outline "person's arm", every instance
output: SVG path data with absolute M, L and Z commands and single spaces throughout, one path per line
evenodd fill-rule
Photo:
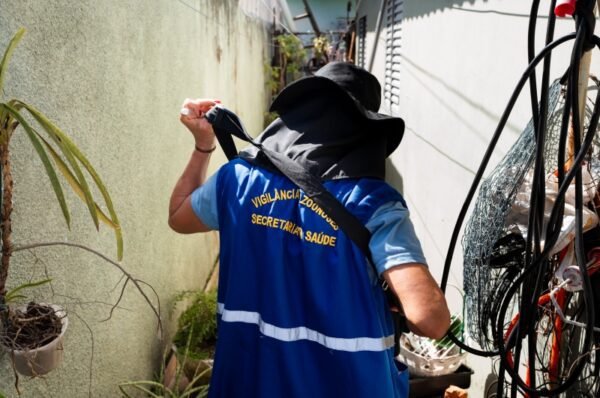
M 417 263 L 410 263 L 392 267 L 382 274 L 388 285 L 398 297 L 407 320 L 408 327 L 415 334 L 435 339 L 443 338 L 450 326 L 450 315 L 444 295 L 436 282 L 425 265 Z
M 444 296 L 428 269 L 419 240 L 416 235 L 406 207 L 401 201 L 393 201 L 381 206 L 372 216 L 366 225 L 373 234 L 369 245 L 374 263 L 378 271 L 398 298 L 406 316 L 409 329 L 416 334 L 432 338 L 442 337 L 448 330 L 450 323 L 450 316 Z
M 204 184 L 211 153 L 216 144 L 214 132 L 210 124 L 203 115 L 217 103 L 213 100 L 193 100 L 185 99 L 180 120 L 190 131 L 194 137 L 196 146 L 184 171 L 175 186 L 171 196 L 169 208 L 169 225 L 174 231 L 186 234 L 198 232 L 205 232 L 210 230 L 194 213 L 191 203 L 191 194 L 195 189 Z

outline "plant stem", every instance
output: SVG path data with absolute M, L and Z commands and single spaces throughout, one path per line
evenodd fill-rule
M 141 287 L 140 283 L 150 286 L 144 282 L 135 278 L 118 263 L 112 260 L 103 254 L 86 246 L 80 244 L 65 242 L 43 242 L 41 243 L 34 243 L 11 248 L 11 252 L 15 252 L 37 248 L 53 246 L 67 246 L 82 249 L 96 255 L 117 268 L 132 282 L 154 313 L 157 319 L 158 326 L 158 332 L 162 337 L 162 323 L 160 313 L 160 304 L 158 304 L 158 309 L 154 307 L 150 299 Z M 113 307 L 115 309 L 118 305 L 123 293 L 121 293 L 121 297 Z
M 10 258 L 12 254 L 12 233 L 11 222 L 13 181 L 11 172 L 10 157 L 8 141 L 0 146 L 0 163 L 2 166 L 3 195 L 2 202 L 2 206 L 0 209 L 0 228 L 2 244 L 0 266 L 0 297 L 6 296 L 6 284 L 10 262 Z

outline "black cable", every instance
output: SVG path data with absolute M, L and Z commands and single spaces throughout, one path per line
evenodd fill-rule
M 535 269 L 537 264 L 547 255 L 556 241 L 555 239 L 558 233 L 553 233 L 554 242 L 547 242 L 540 258 L 536 259 L 530 268 L 524 271 L 510 288 L 502 303 L 498 320 L 496 341 L 499 346 L 499 351 L 502 353 L 500 357 L 505 364 L 505 368 L 512 378 L 512 381 L 518 383 L 519 387 L 527 392 L 541 396 L 546 396 L 555 395 L 567 390 L 577 379 L 585 363 L 580 360 L 565 382 L 550 391 L 546 388 L 539 390 L 530 389 L 520 377 L 515 369 L 510 367 L 506 358 L 507 347 L 504 346 L 502 331 L 503 327 L 503 321 L 512 297 L 518 290 L 521 284 L 526 278 L 528 273 Z M 557 205 L 560 206 L 561 197 L 564 202 L 564 197 L 570 184 L 581 170 L 581 165 L 592 143 L 600 116 L 600 92 L 598 92 L 592 116 L 584 142 L 577 152 L 575 161 L 558 192 L 557 199 L 552 213 L 556 214 Z M 584 288 L 584 298 L 587 310 L 589 305 L 594 306 L 585 296 L 591 292 L 591 289 Z M 584 346 L 589 348 L 588 340 L 591 338 L 592 333 L 587 330 L 590 326 L 589 321 L 586 330 L 586 342 Z M 600 47 L 600 38 L 594 37 L 594 43 Z M 587 270 L 583 273 L 587 276 Z
M 441 283 L 441 290 L 445 291 L 447 284 L 451 262 L 461 227 L 472 199 L 499 138 L 502 132 L 514 105 L 524 85 L 532 72 L 539 62 L 543 59 L 554 49 L 564 43 L 575 38 L 575 32 L 562 37 L 545 46 L 542 50 L 533 60 L 528 66 L 517 84 L 501 117 L 499 123 L 487 149 L 462 208 L 455 226 L 449 247 Z M 461 341 L 448 330 L 447 336 L 458 346 L 465 351 L 479 356 L 490 357 L 500 354 L 500 351 L 485 351 L 476 349 L 467 345 Z
M 535 34 L 537 17 L 539 6 L 539 0 L 533 0 L 532 2 L 529 19 L 528 32 L 528 63 L 531 63 L 535 56 Z M 536 75 L 535 71 L 531 75 L 529 80 L 530 86 L 530 92 L 531 106 L 533 118 L 534 131 L 537 133 L 539 131 L 537 126 L 538 120 L 537 87 Z
M 594 306 L 594 298 L 590 279 L 587 270 L 583 234 L 583 179 L 581 167 L 577 167 L 575 186 L 575 207 L 576 213 L 575 222 L 575 244 L 577 264 L 583 280 L 583 289 L 584 305 L 587 311 L 586 322 L 586 331 L 584 345 L 584 351 L 588 351 L 592 348 L 594 328 L 594 319 L 595 315 Z M 580 120 L 579 107 L 579 90 L 572 90 L 572 114 L 575 152 L 580 151 L 580 133 L 584 120 Z M 573 66 L 574 72 L 571 79 L 573 87 L 579 83 L 579 66 L 586 42 L 582 39 L 582 47 L 576 49 L 579 53 L 574 58 Z M 589 39 L 589 26 L 586 22 L 585 18 L 581 17 L 582 20 L 581 25 L 586 36 L 585 40 Z M 597 96 L 596 103 L 592 118 L 596 120 L 590 124 L 597 124 L 598 120 L 598 103 L 600 96 Z M 581 369 L 586 362 L 581 361 L 579 366 Z M 585 96 L 582 104 L 585 110 Z M 593 132 L 595 135 L 595 127 Z
M 584 283 L 583 295 L 587 321 L 584 348 L 589 349 L 592 343 L 594 320 L 594 306 L 590 279 L 587 274 L 583 241 L 583 184 L 581 166 L 594 137 L 600 115 L 598 95 L 583 147 L 579 137 L 580 126 L 577 82 L 579 73 L 579 64 L 584 48 L 591 43 L 600 47 L 600 40 L 590 30 L 589 20 L 579 16 L 576 20 L 577 24 L 577 35 L 571 34 L 550 43 L 530 63 L 518 84 L 502 116 L 482 161 L 458 218 L 448 250 L 441 286 L 445 292 L 451 261 L 458 235 L 468 208 L 502 130 L 526 79 L 531 77 L 538 62 L 544 58 L 544 74 L 542 80 L 542 91 L 539 109 L 532 105 L 532 112 L 538 122 L 536 130 L 537 155 L 532 188 L 531 211 L 534 215 L 530 218 L 528 238 L 533 240 L 534 256 L 531 262 L 527 261 L 523 272 L 501 298 L 500 310 L 496 319 L 495 333 L 501 359 L 500 381 L 499 386 L 503 385 L 503 367 L 513 378 L 511 391 L 516 394 L 517 388 L 535 395 L 557 394 L 566 390 L 575 383 L 586 363 L 576 360 L 575 368 L 563 383 L 551 390 L 542 381 L 542 388 L 536 390 L 536 350 L 535 325 L 538 321 L 537 303 L 549 263 L 548 257 L 550 250 L 556 243 L 560 234 L 564 210 L 564 196 L 571 182 L 575 179 L 576 202 L 576 231 L 577 261 Z M 560 135 L 558 157 L 558 173 L 559 191 L 546 227 L 544 250 L 540 252 L 539 243 L 543 221 L 545 195 L 544 174 L 544 140 L 547 108 L 550 56 L 551 51 L 559 45 L 574 38 L 576 36 L 568 77 L 567 93 Z M 503 335 L 504 321 L 509 306 L 517 292 L 522 291 L 521 285 L 533 270 L 538 270 L 534 292 L 521 300 L 520 313 L 522 317 L 515 327 L 518 331 L 521 325 L 526 325 L 529 336 L 529 376 L 531 385 L 527 385 L 507 362 L 506 354 L 513 348 L 504 345 Z M 569 173 L 565 177 L 565 148 L 568 135 L 568 122 L 570 110 L 573 114 L 573 127 L 577 132 L 574 136 L 576 143 L 576 159 Z M 465 351 L 484 356 L 494 356 L 494 352 L 477 350 L 467 346 L 451 334 L 451 339 Z M 554 24 L 553 20 L 549 22 L 546 41 L 551 41 Z M 521 335 L 513 330 L 518 348 L 515 354 L 519 356 Z M 518 369 L 520 361 L 516 360 L 513 365 Z M 499 394 L 503 394 L 503 387 L 498 387 Z M 535 87 L 530 84 L 530 91 L 534 92 Z M 490 303 L 485 303 L 486 312 Z M 533 319 L 528 319 L 528 310 Z M 527 255 L 533 251 L 527 250 Z
M 532 184 L 532 192 L 530 200 L 530 209 L 526 249 L 526 267 L 530 266 L 531 260 L 531 254 L 539 255 L 541 251 L 541 239 L 544 216 L 545 190 L 545 165 L 544 156 L 548 103 L 551 57 L 551 52 L 544 60 L 543 65 L 541 98 L 538 112 L 532 112 L 534 123 L 537 127 L 535 136 L 536 140 L 536 152 L 534 168 L 534 176 Z M 537 322 L 537 307 L 532 307 L 531 313 L 526 302 L 537 302 L 540 293 L 542 278 L 548 266 L 548 261 L 543 261 L 535 279 L 535 284 L 531 294 L 523 294 L 520 310 L 521 320 L 517 326 L 517 334 L 520 341 L 527 333 L 528 339 L 529 363 L 534 363 L 535 359 L 536 336 L 534 326 Z M 554 9 L 556 1 L 552 1 L 550 5 L 548 22 L 546 34 L 546 44 L 552 41 L 554 34 L 555 20 Z M 521 345 L 519 342 L 515 347 L 514 360 L 515 364 L 520 362 Z M 535 372 L 534 367 L 529 367 L 529 377 L 535 388 Z M 511 397 L 516 398 L 516 384 L 512 384 Z M 528 41 L 533 43 L 535 32 L 530 31 Z M 521 330 L 522 324 L 530 326 Z M 537 13 L 530 18 L 536 19 Z M 532 101 L 537 104 L 536 98 Z
M 449 247 L 441 283 L 441 290 L 445 291 L 447 283 L 451 262 L 462 224 L 471 201 L 477 188 L 499 138 L 503 130 L 509 116 L 519 95 L 531 72 L 544 57 L 557 47 L 566 42 L 575 38 L 575 34 L 571 33 L 558 39 L 547 45 L 534 59 L 526 69 L 519 81 L 508 103 L 490 143 L 477 172 L 470 190 L 464 203 L 458 218 Z M 447 334 L 451 341 L 465 351 L 483 357 L 492 357 L 501 353 L 498 351 L 485 351 L 476 349 L 467 345 L 461 341 L 449 330 Z
M 444 293 L 447 285 L 451 263 L 458 238 L 465 217 L 471 202 L 491 157 L 496 145 L 519 95 L 530 74 L 540 61 L 555 48 L 568 41 L 575 39 L 576 34 L 572 33 L 555 40 L 544 48 L 534 59 L 528 66 L 518 82 L 501 117 L 499 122 L 481 162 L 460 212 L 453 232 L 447 254 L 440 286 Z
M 541 93 L 538 127 L 539 129 L 536 142 L 537 147 L 535 173 L 532 194 L 535 199 L 533 210 L 537 207 L 537 211 L 531 211 L 535 216 L 532 226 L 534 238 L 533 242 L 535 255 L 539 255 L 541 251 L 540 241 L 543 227 L 545 200 L 545 163 L 544 154 L 548 106 L 548 90 L 550 79 L 551 53 L 544 59 L 542 81 L 542 95 Z M 527 298 L 532 304 L 532 312 L 521 318 L 520 327 L 521 323 L 528 325 L 528 341 L 529 363 L 535 363 L 536 343 L 535 325 L 538 320 L 537 302 L 539 298 L 543 278 L 550 263 L 546 260 L 541 263 L 532 293 L 529 297 L 524 293 L 522 303 L 527 303 Z M 546 35 L 546 43 L 552 42 L 554 34 L 555 21 L 554 8 L 557 1 L 552 1 L 550 5 L 548 23 Z M 535 390 L 535 366 L 529 366 L 529 372 L 530 386 Z M 515 363 L 519 363 L 520 357 L 515 354 Z M 519 353 L 521 346 L 518 341 L 516 349 Z M 516 383 L 513 383 L 513 391 L 516 392 Z M 525 253 L 530 254 L 531 250 L 527 249 Z M 530 315 L 533 319 L 527 319 Z
M 576 171 L 574 176 L 570 173 L 569 177 L 564 182 L 564 171 L 562 167 L 564 162 L 560 163 L 558 168 L 559 180 L 562 186 L 562 199 L 558 197 L 553 209 L 550 221 L 547 226 L 546 245 L 545 249 L 547 249 L 555 244 L 559 234 L 562 223 L 562 214 L 564 211 L 564 192 L 565 194 L 569 184 L 575 176 L 576 181 L 576 185 L 579 185 L 579 192 L 582 193 L 581 171 L 580 166 L 585 152 L 576 151 L 581 155 L 579 160 L 574 168 Z M 477 174 L 473 185 L 477 187 L 482 174 L 482 170 L 484 170 L 489 160 L 489 156 L 490 150 L 493 150 L 498 138 L 499 133 L 503 129 L 503 125 L 507 118 L 507 112 L 509 114 L 514 104 L 514 96 L 519 93 L 522 87 L 523 78 L 521 80 L 515 90 L 503 115 L 486 153 Z M 471 189 L 468 195 L 458 220 L 455 232 L 460 229 L 464 220 L 464 215 L 473 197 L 474 189 Z M 586 33 L 586 29 L 582 27 L 578 31 L 580 37 L 575 46 L 573 58 L 576 60 L 581 59 L 581 50 L 583 47 L 583 33 Z M 566 105 L 571 105 L 566 107 L 565 113 L 570 108 L 576 109 L 578 100 L 573 100 L 574 96 L 577 95 L 577 90 L 572 89 L 574 83 L 571 83 L 567 93 L 572 95 L 567 95 L 568 100 Z M 541 254 L 540 261 L 534 261 L 530 268 L 529 266 L 518 279 L 522 281 L 531 270 L 538 267 L 542 263 L 547 262 L 548 249 L 545 254 L 539 253 Z M 451 262 L 451 258 L 455 247 L 456 241 L 454 235 L 449 248 L 449 255 L 446 260 L 446 268 Z M 512 294 L 507 294 L 504 298 L 501 313 L 505 313 L 507 307 L 511 300 Z M 460 347 L 468 351 L 477 354 L 487 356 L 493 355 L 493 352 L 490 352 L 475 350 L 470 347 L 467 349 L 464 347 Z M 500 315 L 497 319 L 498 327 L 496 330 L 499 338 L 501 337 L 503 327 L 502 324 L 504 318 Z M 551 51 L 555 46 L 549 45 L 541 52 L 537 61 L 542 58 L 546 59 L 546 50 Z M 442 280 L 442 289 L 445 290 L 447 279 L 447 274 L 449 270 L 445 268 Z M 586 258 L 581 254 L 585 252 L 580 248 L 578 257 L 579 261 L 583 263 L 578 265 L 585 267 L 585 262 L 583 259 Z M 537 308 L 537 301 L 540 293 L 535 293 L 530 299 L 530 303 L 533 303 Z M 569 35 L 556 41 L 557 42 L 551 43 L 557 45 L 565 41 L 573 38 L 573 35 Z M 563 151 L 559 150 L 559 160 L 564 158 L 564 138 L 558 146 L 563 148 Z M 543 152 L 538 152 L 542 155 L 536 157 L 538 166 L 538 170 L 544 170 L 539 165 L 544 163 L 539 161 L 543 159 Z M 530 76 L 530 72 L 537 62 L 533 63 L 530 65 L 523 76 Z M 576 203 L 576 206 L 579 206 L 579 212 L 580 222 L 581 224 L 582 213 L 581 215 L 582 207 L 582 203 Z M 530 354 L 535 355 L 535 344 L 530 344 Z M 577 72 L 575 73 L 571 73 L 571 82 L 575 81 L 578 74 Z M 589 314 L 593 317 L 592 308 L 588 305 L 585 306 Z M 578 241 L 582 242 L 582 232 L 580 228 L 578 229 L 579 235 Z M 545 125 L 545 116 L 543 111 L 539 120 L 543 120 L 542 124 Z M 540 282 L 544 279 L 540 276 L 537 280 L 536 286 L 541 286 Z M 516 293 L 519 283 L 515 283 L 512 288 Z M 566 136 L 562 130 L 566 130 L 563 122 L 563 129 L 561 129 L 561 136 Z M 575 379 L 577 372 L 573 372 L 570 379 Z M 584 289 L 584 293 L 589 296 L 590 289 Z M 591 134 L 592 138 L 595 130 L 590 129 L 588 136 Z M 533 393 L 537 393 L 541 391 L 533 389 L 528 390 Z M 538 145 L 538 150 L 542 150 L 544 145 Z M 535 209 L 530 209 L 533 211 L 539 211 L 538 206 L 535 206 Z M 575 120 L 574 127 L 578 128 L 577 120 Z M 597 116 L 596 121 L 589 126 L 594 127 L 591 125 L 597 125 Z M 527 390 L 528 386 L 523 383 L 523 388 Z M 589 340 L 590 332 L 587 332 L 587 340 Z M 578 67 L 576 68 L 571 68 L 571 71 L 575 70 L 578 71 Z M 595 43 L 599 40 L 595 37 L 593 37 Z M 589 297 L 585 301 L 592 303 Z M 577 60 L 572 64 L 577 66 Z M 543 87 L 547 87 L 549 85 L 544 83 Z M 542 100 L 541 103 L 544 104 L 548 102 Z M 542 393 L 548 389 L 541 389 Z M 588 148 L 591 143 L 591 139 L 587 146 Z M 531 370 L 535 377 L 534 369 Z M 585 274 L 585 268 L 581 271 Z M 451 340 L 456 340 L 460 343 L 455 337 Z M 586 38 L 589 40 L 589 33 Z M 505 351 L 500 348 L 500 352 Z M 553 390 L 556 394 L 557 389 Z M 543 216 L 543 207 L 541 213 Z M 587 281 L 589 286 L 589 277 Z M 541 134 L 537 134 L 538 138 Z M 523 300 L 523 304 L 527 303 Z M 540 130 L 545 131 L 545 128 Z M 502 346 L 502 341 L 499 345 Z M 545 65 L 549 65 L 549 62 Z M 545 198 L 545 195 L 541 196 Z M 587 273 L 584 277 L 587 277 Z M 588 323 L 589 328 L 590 323 Z
M 525 82 L 529 79 L 536 147 L 525 255 L 525 266 L 515 280 L 503 280 L 493 289 L 499 304 L 499 311 L 494 311 L 498 306 L 486 301 L 481 309 L 487 313 L 480 320 L 480 327 L 487 331 L 487 321 L 491 322 L 491 328 L 498 351 L 481 351 L 468 346 L 449 332 L 450 339 L 465 351 L 487 357 L 500 354 L 500 367 L 497 396 L 504 396 L 504 371 L 511 375 L 511 395 L 516 396 L 517 390 L 535 396 L 555 395 L 567 390 L 576 383 L 587 363 L 577 357 L 572 364 L 570 373 L 557 385 L 551 385 L 546 379 L 542 378 L 538 389 L 536 377 L 538 359 L 536 326 L 540 320 L 538 302 L 543 284 L 549 282 L 548 273 L 550 263 L 549 254 L 560 236 L 565 208 L 565 195 L 570 185 L 575 187 L 575 244 L 577 264 L 583 281 L 582 303 L 585 308 L 586 321 L 583 350 L 589 351 L 594 340 L 595 311 L 593 293 L 590 278 L 587 272 L 583 232 L 583 177 L 581 167 L 592 143 L 600 116 L 600 89 L 597 95 L 589 126 L 582 145 L 580 135 L 582 121 L 579 116 L 579 90 L 577 86 L 579 77 L 579 67 L 583 52 L 595 46 L 600 47 L 600 39 L 593 35 L 594 24 L 593 9 L 595 2 L 591 0 L 578 0 L 575 18 L 577 32 L 553 41 L 555 17 L 550 13 L 546 36 L 546 46 L 536 57 L 532 57 L 534 51 L 535 22 L 539 1 L 533 0 L 529 27 L 528 44 L 528 56 L 530 63 L 513 92 L 486 151 L 460 212 L 451 238 L 440 287 L 445 291 L 452 259 L 462 224 L 495 146 Z M 563 43 L 575 39 L 569 68 L 566 77 L 568 81 L 558 145 L 557 166 L 558 192 L 544 231 L 545 193 L 545 164 L 544 155 L 548 105 L 548 93 L 551 58 L 551 51 Z M 513 327 L 510 338 L 504 343 L 504 324 L 509 306 L 520 291 L 521 295 L 519 310 L 520 319 Z M 518 373 L 522 340 L 528 335 L 529 385 L 521 379 Z M 566 176 L 564 166 L 569 159 L 565 159 L 570 114 L 572 119 L 575 159 Z M 535 67 L 543 58 L 544 62 L 541 97 L 538 106 Z M 507 354 L 514 350 L 513 365 L 508 363 Z M 553 0 L 551 6 L 551 11 L 557 3 Z M 542 341 L 547 347 L 550 340 Z M 544 244 L 543 251 L 540 244 L 543 238 Z M 540 371 L 549 371 L 542 367 Z

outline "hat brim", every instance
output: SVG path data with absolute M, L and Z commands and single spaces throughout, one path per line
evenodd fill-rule
M 387 155 L 389 156 L 399 145 L 402 139 L 404 133 L 405 125 L 404 120 L 400 118 L 371 111 L 363 107 L 354 97 L 335 82 L 327 78 L 319 76 L 309 76 L 297 80 L 284 88 L 275 99 L 270 107 L 270 112 L 276 112 L 281 115 L 298 103 L 308 98 L 313 97 L 320 92 L 326 91 L 335 94 L 350 107 L 355 110 L 368 122 L 372 123 L 374 128 L 381 130 L 381 133 L 386 135 L 387 141 Z

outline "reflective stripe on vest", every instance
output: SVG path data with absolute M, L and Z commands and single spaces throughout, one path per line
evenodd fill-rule
M 264 322 L 258 312 L 242 311 L 236 311 L 225 309 L 224 304 L 218 302 L 218 312 L 221 316 L 221 321 L 232 323 L 237 322 L 257 325 L 262 334 L 280 341 L 287 342 L 306 340 L 317 343 L 329 349 L 349 352 L 372 351 L 377 352 L 387 350 L 394 346 L 394 335 L 380 338 L 359 337 L 355 338 L 339 338 L 326 335 L 306 327 L 283 328 Z

